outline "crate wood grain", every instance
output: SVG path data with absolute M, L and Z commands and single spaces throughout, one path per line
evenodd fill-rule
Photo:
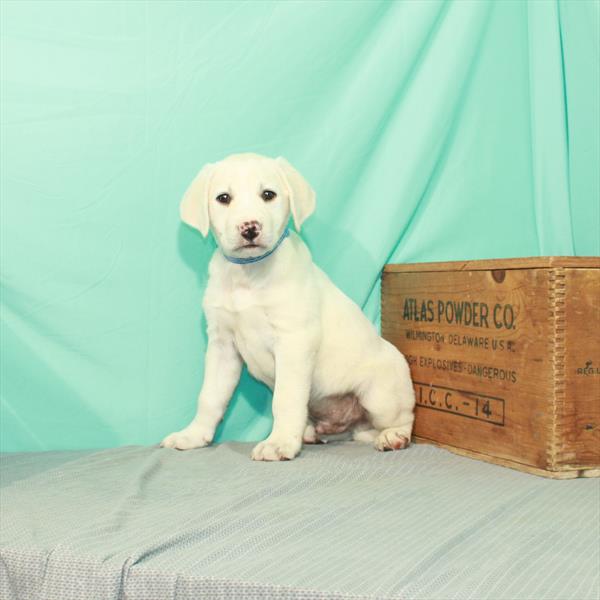
M 414 435 L 417 441 L 427 441 L 468 456 L 554 478 L 600 476 L 600 257 L 542 257 L 533 258 L 390 265 L 384 268 L 382 284 L 382 334 L 405 354 L 410 364 L 417 400 Z

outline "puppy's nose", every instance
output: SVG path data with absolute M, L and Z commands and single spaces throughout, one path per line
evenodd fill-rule
M 240 227 L 240 232 L 242 237 L 248 241 L 252 242 L 256 238 L 259 236 L 261 228 L 260 224 L 256 221 L 244 222 Z
M 253 241 L 259 234 L 255 226 L 250 226 L 250 227 L 242 231 L 241 234 L 243 238 L 249 241 Z

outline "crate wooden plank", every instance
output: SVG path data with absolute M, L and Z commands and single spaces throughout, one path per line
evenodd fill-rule
M 565 286 L 563 350 L 564 356 L 564 394 L 561 405 L 562 411 L 556 424 L 556 433 L 558 444 L 556 459 L 557 468 L 593 467 L 600 464 L 600 269 L 564 269 Z
M 474 260 L 462 261 L 436 262 L 401 264 L 387 264 L 384 268 L 384 272 L 414 272 L 442 271 L 481 270 L 504 269 L 543 268 L 560 267 L 583 268 L 600 268 L 600 257 L 571 257 L 554 256 L 550 257 L 531 257 L 504 259 Z
M 421 443 L 432 444 L 452 452 L 458 455 L 522 471 L 531 474 L 554 479 L 573 479 L 582 477 L 587 478 L 591 478 L 600 477 L 600 469 L 589 468 L 579 469 L 573 469 L 561 471 L 550 471 L 538 468 L 525 464 L 507 460 L 498 457 L 476 452 L 453 446 L 442 444 L 435 441 L 414 436 L 413 441 L 416 443 Z

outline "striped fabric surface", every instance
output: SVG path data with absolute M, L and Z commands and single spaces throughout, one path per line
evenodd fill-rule
M 0 597 L 5 600 L 115 600 L 260 599 L 545 600 L 593 600 L 599 598 L 600 530 L 600 480 L 552 481 L 460 457 L 434 447 L 419 444 L 401 452 L 378 453 L 366 444 L 337 442 L 322 446 L 307 446 L 296 461 L 260 464 L 250 460 L 251 444 L 230 444 L 184 452 L 153 447 L 128 447 L 99 451 L 6 455 L 2 456 Z

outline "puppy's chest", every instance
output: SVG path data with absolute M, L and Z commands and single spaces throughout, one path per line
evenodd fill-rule
M 238 289 L 231 292 L 225 306 L 224 316 L 232 333 L 237 348 L 252 375 L 270 385 L 274 380 L 274 349 L 275 335 L 274 330 L 267 307 L 260 300 L 256 293 L 251 290 Z

